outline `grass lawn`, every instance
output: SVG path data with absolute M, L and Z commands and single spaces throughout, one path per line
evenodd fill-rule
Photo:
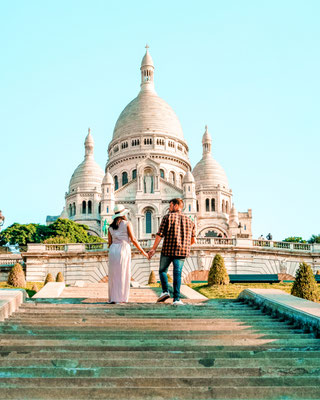
M 247 283 L 231 284 L 223 286 L 209 286 L 206 284 L 200 283 L 195 284 L 190 284 L 189 286 L 203 295 L 211 299 L 236 299 L 242 290 L 250 288 L 254 289 L 258 288 L 267 289 L 279 289 L 284 291 L 290 293 L 293 283 L 276 283 L 272 284 L 264 283 Z
M 37 286 L 39 290 L 44 286 L 44 282 L 31 282 L 27 282 L 27 286 L 23 288 L 19 288 L 21 289 L 25 289 L 29 296 L 30 297 L 32 297 L 36 292 L 33 290 L 32 289 L 34 283 L 36 283 Z M 7 284 L 7 282 L 0 282 L 0 289 L 19 289 Z

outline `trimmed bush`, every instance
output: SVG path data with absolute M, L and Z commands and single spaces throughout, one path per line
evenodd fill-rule
M 39 289 L 36 283 L 34 283 L 32 287 L 32 290 L 36 292 L 36 294 L 39 290 Z
M 26 282 L 24 272 L 21 264 L 20 263 L 16 263 L 12 268 L 10 272 L 9 273 L 7 283 L 12 286 L 14 287 L 18 287 L 25 288 L 26 286 Z
M 49 282 L 53 282 L 55 281 L 51 273 L 48 273 L 45 279 L 44 285 L 45 285 Z
M 216 285 L 228 285 L 230 280 L 225 265 L 223 257 L 219 254 L 216 254 L 213 261 L 211 268 L 208 275 L 208 284 L 209 286 Z
M 56 282 L 64 282 L 64 278 L 62 273 L 60 272 L 59 271 L 56 277 Z
M 151 271 L 148 282 L 148 284 L 156 284 L 157 282 L 156 276 L 154 271 Z
M 171 275 L 167 274 L 168 282 L 169 283 L 173 283 L 173 277 L 172 279 Z
M 296 273 L 296 278 L 291 291 L 291 294 L 297 297 L 313 301 L 319 301 L 320 296 L 320 292 L 318 286 L 314 277 L 313 272 L 311 266 L 303 262 L 304 263 L 300 263 L 299 268 Z

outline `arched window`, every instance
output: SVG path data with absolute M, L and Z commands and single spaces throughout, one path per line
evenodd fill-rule
M 191 205 L 189 205 L 189 212 L 191 212 Z
M 222 212 L 225 213 L 225 200 L 222 200 Z
M 175 184 L 175 172 L 171 171 L 170 170 L 169 177 L 169 181 L 173 184 Z
M 115 190 L 117 190 L 119 188 L 118 177 L 116 176 L 114 176 L 114 182 Z
M 127 172 L 123 172 L 122 175 L 122 186 L 128 183 L 128 176 Z
M 132 172 L 132 179 L 136 179 L 137 175 L 137 171 L 135 168 Z
M 163 180 L 165 177 L 164 170 L 162 169 L 160 169 L 160 176 Z
M 226 213 L 229 213 L 229 204 L 227 200 L 226 202 L 225 209 Z
M 99 202 L 98 208 L 98 212 L 100 215 L 101 211 L 101 202 Z
M 152 233 L 152 215 L 151 211 L 147 211 L 145 214 L 146 228 L 146 232 L 147 234 Z
M 82 214 L 86 214 L 86 201 L 83 201 L 82 204 Z
M 199 212 L 199 203 L 197 199 L 196 204 L 197 208 L 197 212 Z
M 88 202 L 88 214 L 92 214 L 92 202 L 90 199 Z
M 183 177 L 183 176 L 181 173 L 179 176 L 179 186 L 182 187 Z
M 209 212 L 210 210 L 210 206 L 208 197 L 205 202 L 206 204 L 206 212 Z
M 72 214 L 75 215 L 76 213 L 76 205 L 77 204 L 73 203 L 73 210 Z
M 213 197 L 211 200 L 211 211 L 215 211 L 215 200 Z
M 109 212 L 109 208 L 108 205 L 106 209 L 108 215 Z
M 72 206 L 73 205 L 69 204 L 69 216 L 70 218 L 73 214 L 72 213 Z

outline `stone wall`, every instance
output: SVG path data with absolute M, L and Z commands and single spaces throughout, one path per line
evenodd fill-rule
M 304 261 L 310 264 L 315 272 L 320 269 L 320 245 L 308 245 L 301 249 L 275 247 L 279 242 L 272 242 L 267 246 L 262 242 L 237 239 L 221 239 L 206 238 L 198 240 L 198 244 L 192 248 L 190 256 L 185 263 L 183 271 L 183 278 L 187 279 L 188 275 L 193 271 L 208 271 L 216 254 L 220 253 L 224 258 L 228 273 L 237 274 L 275 274 L 280 273 L 294 276 L 300 262 Z M 52 273 L 54 277 L 58 272 L 62 272 L 67 284 L 72 284 L 79 279 L 88 282 L 98 282 L 104 279 L 108 274 L 108 253 L 106 244 L 98 245 L 94 244 L 46 245 L 29 245 L 28 251 L 22 255 L 26 263 L 27 281 L 43 281 L 47 273 Z M 142 284 L 146 284 L 152 269 L 158 277 L 158 271 L 160 256 L 160 249 L 151 260 L 146 259 L 133 248 L 132 253 L 132 278 Z M 140 244 L 147 250 L 151 247 L 152 241 L 144 241 Z M 172 275 L 172 265 L 169 270 L 169 274 Z

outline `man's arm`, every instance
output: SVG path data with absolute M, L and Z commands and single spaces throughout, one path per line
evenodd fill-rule
M 158 246 L 161 241 L 162 237 L 158 235 L 156 235 L 155 241 L 152 248 L 148 253 L 148 258 L 150 259 L 155 253 Z

